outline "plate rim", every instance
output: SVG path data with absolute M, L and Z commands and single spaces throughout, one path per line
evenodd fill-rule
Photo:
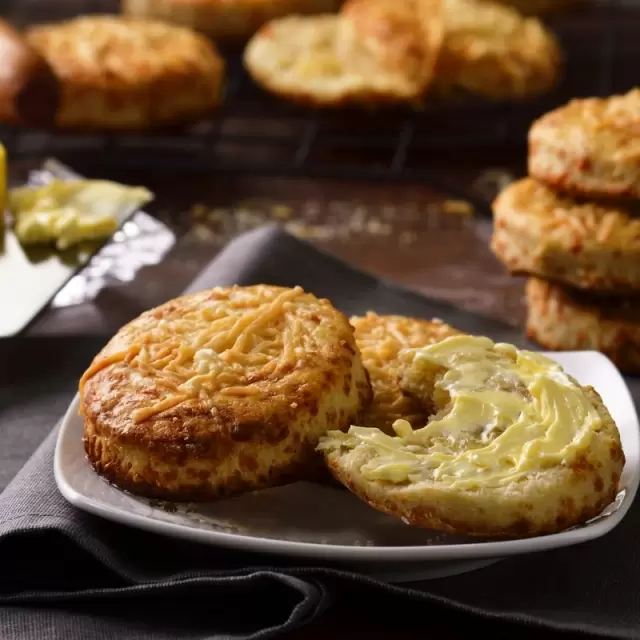
M 579 544 L 604 536 L 621 523 L 634 500 L 640 484 L 640 423 L 634 401 L 622 374 L 608 357 L 596 351 L 546 352 L 542 355 L 598 359 L 614 376 L 630 412 L 630 419 L 636 426 L 635 439 L 636 466 L 630 470 L 631 475 L 621 503 L 617 510 L 606 518 L 583 527 L 538 537 L 513 540 L 474 542 L 440 545 L 379 546 L 331 544 L 262 537 L 201 529 L 189 525 L 152 519 L 83 494 L 75 489 L 66 479 L 61 450 L 70 430 L 74 428 L 73 419 L 77 417 L 79 405 L 79 394 L 75 395 L 61 422 L 54 453 L 54 477 L 58 488 L 64 498 L 75 507 L 108 520 L 154 533 L 210 545 L 281 556 L 313 558 L 338 562 L 344 561 L 373 563 L 466 560 L 510 556 L 543 551 Z M 93 472 L 85 457 L 86 468 Z

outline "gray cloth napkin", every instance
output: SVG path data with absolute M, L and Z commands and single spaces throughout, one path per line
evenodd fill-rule
M 317 618 L 328 607 L 347 602 L 350 610 L 381 622 L 391 611 L 396 623 L 428 629 L 438 623 L 457 629 L 462 621 L 472 621 L 476 632 L 547 638 L 560 631 L 615 638 L 640 638 L 640 546 L 635 542 L 640 525 L 640 506 L 634 505 L 623 523 L 606 538 L 567 549 L 509 559 L 470 574 L 405 586 L 392 586 L 347 572 L 307 566 L 279 566 L 274 559 L 186 543 L 128 528 L 88 515 L 70 506 L 57 491 L 51 469 L 57 428 L 51 431 L 75 391 L 77 379 L 106 338 L 21 338 L 0 342 L 0 488 L 7 486 L 0 495 L 0 637 L 23 640 L 101 638 L 272 638 Z M 235 240 L 189 288 L 197 290 L 215 285 L 265 283 L 295 285 L 329 298 L 346 313 L 378 312 L 442 318 L 462 329 L 525 345 L 518 331 L 497 322 L 463 312 L 363 274 L 274 228 L 262 228 Z M 640 397 L 640 381 L 629 380 L 637 402 Z

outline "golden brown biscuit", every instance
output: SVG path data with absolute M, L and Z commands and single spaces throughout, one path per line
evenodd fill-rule
M 527 336 L 548 350 L 595 350 L 604 353 L 623 371 L 631 373 L 640 373 L 640 298 L 598 298 L 592 295 L 561 287 L 537 278 L 529 278 L 526 287 L 527 320 L 526 327 Z
M 56 125 L 63 128 L 101 130 L 137 130 L 191 121 L 211 112 L 220 102 L 224 73 L 224 64 L 214 47 L 206 38 L 187 29 L 157 22 L 102 15 L 75 18 L 69 21 L 33 27 L 27 33 L 28 40 L 51 65 L 61 87 L 61 104 L 56 116 Z
M 417 372 L 416 365 L 424 366 L 419 352 L 405 372 L 403 385 L 413 392 L 431 386 L 431 397 L 439 410 L 422 429 L 414 429 L 404 421 L 396 423 L 394 437 L 364 426 L 351 428 L 348 433 L 329 432 L 318 444 L 334 476 L 366 503 L 411 525 L 462 535 L 523 538 L 559 532 L 598 516 L 616 497 L 625 460 L 618 429 L 595 389 L 581 386 L 557 366 L 536 353 L 518 352 L 508 345 L 494 345 L 486 360 L 471 358 L 484 352 L 476 345 L 487 338 L 457 335 L 427 349 L 451 350 L 446 365 L 439 359 Z M 521 370 L 503 366 L 525 360 Z M 460 340 L 475 341 L 471 348 L 459 345 Z
M 364 317 L 352 317 L 350 321 L 354 328 L 356 341 L 361 353 L 364 365 L 368 372 L 374 393 L 374 400 L 362 418 L 362 423 L 389 432 L 394 421 L 398 419 L 405 419 L 415 426 L 425 423 L 428 416 L 425 404 L 419 400 L 404 393 L 400 387 L 405 365 L 400 353 L 404 349 L 419 348 L 460 332 L 439 320 L 423 320 L 399 316 L 381 316 L 369 311 Z
M 116 485 L 142 495 L 175 500 L 209 500 L 278 485 L 314 475 L 321 459 L 313 452 L 320 436 L 329 428 L 347 429 L 371 401 L 371 389 L 348 320 L 329 303 L 299 289 L 261 286 L 220 288 L 178 298 L 147 312 L 123 327 L 97 356 L 81 380 L 80 393 L 84 424 L 84 448 L 95 470 Z
M 411 78 L 416 86 L 418 94 L 423 94 L 427 90 L 433 79 L 444 36 L 444 30 L 440 0 L 404 0 L 400 3 L 395 0 L 347 0 L 340 13 L 351 25 L 356 37 L 374 52 L 386 69 L 395 69 Z
M 138 17 L 159 19 L 201 31 L 216 40 L 226 41 L 245 40 L 254 34 L 258 28 L 270 20 L 292 14 L 300 15 L 332 12 L 338 9 L 343 0 L 122 0 L 122 12 L 126 15 Z
M 640 218 L 631 216 L 626 208 L 593 204 L 580 204 L 569 198 L 560 196 L 541 183 L 531 178 L 525 178 L 510 185 L 497 197 L 493 205 L 494 217 L 494 229 L 491 246 L 497 257 L 514 273 L 526 273 L 563 282 L 580 288 L 614 292 L 640 289 Z
M 59 105 L 60 93 L 58 82 L 51 68 L 42 56 L 26 40 L 22 35 L 6 22 L 0 20 L 0 47 L 3 70 L 0 76 L 0 121 L 26 125 L 45 126 L 52 124 Z
M 529 171 L 530 175 L 556 189 L 595 198 L 625 197 L 640 198 L 640 89 L 634 89 L 626 94 L 603 98 L 576 99 L 548 113 L 533 123 L 529 133 Z
M 384 103 L 415 102 L 422 96 L 430 83 L 442 36 L 439 22 L 428 24 L 419 20 L 419 14 L 412 8 L 422 2 L 431 7 L 435 1 L 417 0 L 400 5 L 393 0 L 365 1 L 348 3 L 345 15 L 327 15 L 304 17 L 293 16 L 272 21 L 260 29 L 247 45 L 244 58 L 247 69 L 256 82 L 269 91 L 286 99 L 316 106 L 338 106 L 348 104 L 373 105 Z
M 589 4 L 586 0 L 499 0 L 500 3 L 511 7 L 517 10 L 524 15 L 529 16 L 556 14 L 564 13 L 575 9 L 581 8 Z
M 443 0 L 445 36 L 436 72 L 434 91 L 437 95 L 446 96 L 459 90 L 487 98 L 500 100 L 523 99 L 547 92 L 557 84 L 563 66 L 560 46 L 551 31 L 535 18 L 526 18 L 514 9 L 490 1 L 466 0 Z

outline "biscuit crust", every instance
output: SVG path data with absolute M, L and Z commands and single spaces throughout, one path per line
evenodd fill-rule
M 402 350 L 418 348 L 437 342 L 460 332 L 439 320 L 424 320 L 392 315 L 378 315 L 372 311 L 365 315 L 352 317 L 350 321 L 354 328 L 356 341 L 361 353 L 364 365 L 368 372 L 374 394 L 374 400 L 362 417 L 362 423 L 369 427 L 376 427 L 387 433 L 392 433 L 391 425 L 398 419 L 405 419 L 415 427 L 426 423 L 428 412 L 423 402 L 403 392 L 401 382 L 407 362 L 401 355 Z
M 494 225 L 491 247 L 496 256 L 514 273 L 526 273 L 568 284 L 578 288 L 597 290 L 604 292 L 619 292 L 640 290 L 640 218 L 633 216 L 626 207 L 602 204 L 580 203 L 570 198 L 559 195 L 543 184 L 531 178 L 525 178 L 510 185 L 502 191 L 493 203 Z
M 533 123 L 529 133 L 529 175 L 555 189 L 594 198 L 640 198 L 640 140 L 638 133 L 640 126 L 640 89 L 633 89 L 626 94 L 603 98 L 576 99 L 548 113 Z
M 211 500 L 315 476 L 322 459 L 314 452 L 318 439 L 329 429 L 347 429 L 371 401 L 372 391 L 347 319 L 328 302 L 301 290 L 262 286 L 219 288 L 179 298 L 146 312 L 121 329 L 96 357 L 80 383 L 85 451 L 95 470 L 113 484 L 137 494 L 171 500 Z
M 526 287 L 526 297 L 527 313 L 526 330 L 528 337 L 549 350 L 595 350 L 604 353 L 623 371 L 630 373 L 640 373 L 640 296 L 635 298 L 601 298 L 561 287 L 537 278 L 529 278 Z
M 387 0 L 355 0 L 346 5 L 340 15 L 292 16 L 272 21 L 259 30 L 247 45 L 244 58 L 246 68 L 255 81 L 268 91 L 291 101 L 319 107 L 332 107 L 355 104 L 369 106 L 387 103 L 417 102 L 431 82 L 442 39 L 441 22 L 421 22 L 418 7 L 433 6 L 435 2 L 420 0 L 398 3 Z
M 126 15 L 137 17 L 158 19 L 192 28 L 220 41 L 240 41 L 248 39 L 264 24 L 271 20 L 291 14 L 304 15 L 337 11 L 343 0 L 122 0 L 121 4 L 122 12 Z
M 405 0 L 401 3 L 391 0 L 347 0 L 339 13 L 351 25 L 356 37 L 375 53 L 383 67 L 391 71 L 407 76 L 416 87 L 417 94 L 424 94 L 434 79 L 434 75 L 445 34 L 443 21 L 441 0 Z
M 220 103 L 224 77 L 224 62 L 209 39 L 188 29 L 159 22 L 105 15 L 95 15 L 76 18 L 65 22 L 35 26 L 27 31 L 26 38 L 51 66 L 60 86 L 61 101 L 54 123 L 61 128 L 85 130 L 139 130 L 189 122 L 200 118 L 214 110 Z
M 527 98 L 547 92 L 557 84 L 563 68 L 563 58 L 559 44 L 553 33 L 536 18 L 527 18 L 512 8 L 487 0 L 479 2 L 475 0 L 443 0 L 442 9 L 444 20 L 445 35 L 436 71 L 434 91 L 438 96 L 447 97 L 460 91 L 495 100 L 515 100 Z
M 532 473 L 520 480 L 501 487 L 486 487 L 475 489 L 453 489 L 432 480 L 401 484 L 366 479 L 360 470 L 376 454 L 363 442 L 353 449 L 332 450 L 325 455 L 329 467 L 334 476 L 355 494 L 373 508 L 401 519 L 407 524 L 454 534 L 485 537 L 522 538 L 554 533 L 585 522 L 601 513 L 603 509 L 615 499 L 619 489 L 619 482 L 625 460 L 617 428 L 594 388 L 586 387 L 585 391 L 603 420 L 603 427 L 595 433 L 590 447 L 571 464 L 556 466 Z

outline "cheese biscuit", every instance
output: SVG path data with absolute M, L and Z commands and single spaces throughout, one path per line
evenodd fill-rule
M 248 39 L 264 24 L 271 20 L 291 14 L 301 15 L 332 12 L 338 9 L 342 0 L 122 0 L 122 12 L 126 15 L 138 17 L 158 19 L 192 28 L 208 35 L 216 41 L 240 41 Z
M 499 0 L 500 3 L 514 8 L 524 15 L 531 16 L 543 16 L 560 14 L 564 14 L 572 10 L 582 8 L 589 4 L 583 0 Z
M 383 103 L 417 102 L 425 92 L 432 79 L 442 40 L 442 25 L 434 8 L 440 5 L 434 0 L 408 0 L 400 4 L 394 0 L 353 0 L 345 5 L 341 14 L 305 17 L 293 16 L 269 22 L 250 41 L 245 51 L 245 65 L 255 81 L 268 91 L 292 101 L 323 107 L 353 104 L 371 106 Z M 421 20 L 421 14 L 427 14 L 434 20 Z
M 402 350 L 426 346 L 460 332 L 439 320 L 424 320 L 392 315 L 380 315 L 369 311 L 365 316 L 353 317 L 349 320 L 355 329 L 355 338 L 370 379 L 375 398 L 362 419 L 365 424 L 378 428 L 386 432 L 391 431 L 392 424 L 398 419 L 404 419 L 416 426 L 426 421 L 430 407 L 403 392 L 401 385 L 405 364 L 401 356 Z
M 640 218 L 632 215 L 626 207 L 579 202 L 559 195 L 543 184 L 531 178 L 525 178 L 510 185 L 500 193 L 493 204 L 494 226 L 491 247 L 496 256 L 514 273 L 526 273 L 562 282 L 578 288 L 598 290 L 604 292 L 618 292 L 640 290 Z
M 640 89 L 633 89 L 626 94 L 603 98 L 576 99 L 548 113 L 533 123 L 529 133 L 529 175 L 555 189 L 592 198 L 640 198 Z
M 404 420 L 395 421 L 392 435 L 367 425 L 351 427 L 347 433 L 334 431 L 321 438 L 319 446 L 333 475 L 368 505 L 412 525 L 459 535 L 520 538 L 556 533 L 581 524 L 600 514 L 616 497 L 625 460 L 618 429 L 597 392 L 592 387 L 582 387 L 556 363 L 538 353 L 516 349 L 513 345 L 495 343 L 486 337 L 458 335 L 412 351 L 402 382 L 403 388 L 418 397 L 426 392 L 425 401 L 433 402 L 437 410 L 421 427 L 415 428 Z
M 371 402 L 372 391 L 348 320 L 328 302 L 296 288 L 260 285 L 214 289 L 181 297 L 146 312 L 122 328 L 96 357 L 80 382 L 80 396 L 84 425 L 84 447 L 93 468 L 113 484 L 137 494 L 171 500 L 211 500 L 315 477 L 322 460 L 314 451 L 320 437 L 329 429 L 347 429 Z
M 27 40 L 51 66 L 60 86 L 61 97 L 54 124 L 60 128 L 86 130 L 140 130 L 189 122 L 211 113 L 220 103 L 224 77 L 224 63 L 214 47 L 206 38 L 187 29 L 158 22 L 103 15 L 93 15 L 73 19 L 66 22 L 35 26 L 27 31 Z
M 595 350 L 604 353 L 622 370 L 629 373 L 640 373 L 640 298 L 598 298 L 587 293 L 563 288 L 538 278 L 529 278 L 526 287 L 527 318 L 526 327 L 527 336 L 548 350 Z
M 461 92 L 496 100 L 524 99 L 547 92 L 557 84 L 563 68 L 563 56 L 558 42 L 553 33 L 536 18 L 527 18 L 512 8 L 487 0 L 443 0 L 442 7 L 445 35 L 436 70 L 435 93 L 444 97 Z

